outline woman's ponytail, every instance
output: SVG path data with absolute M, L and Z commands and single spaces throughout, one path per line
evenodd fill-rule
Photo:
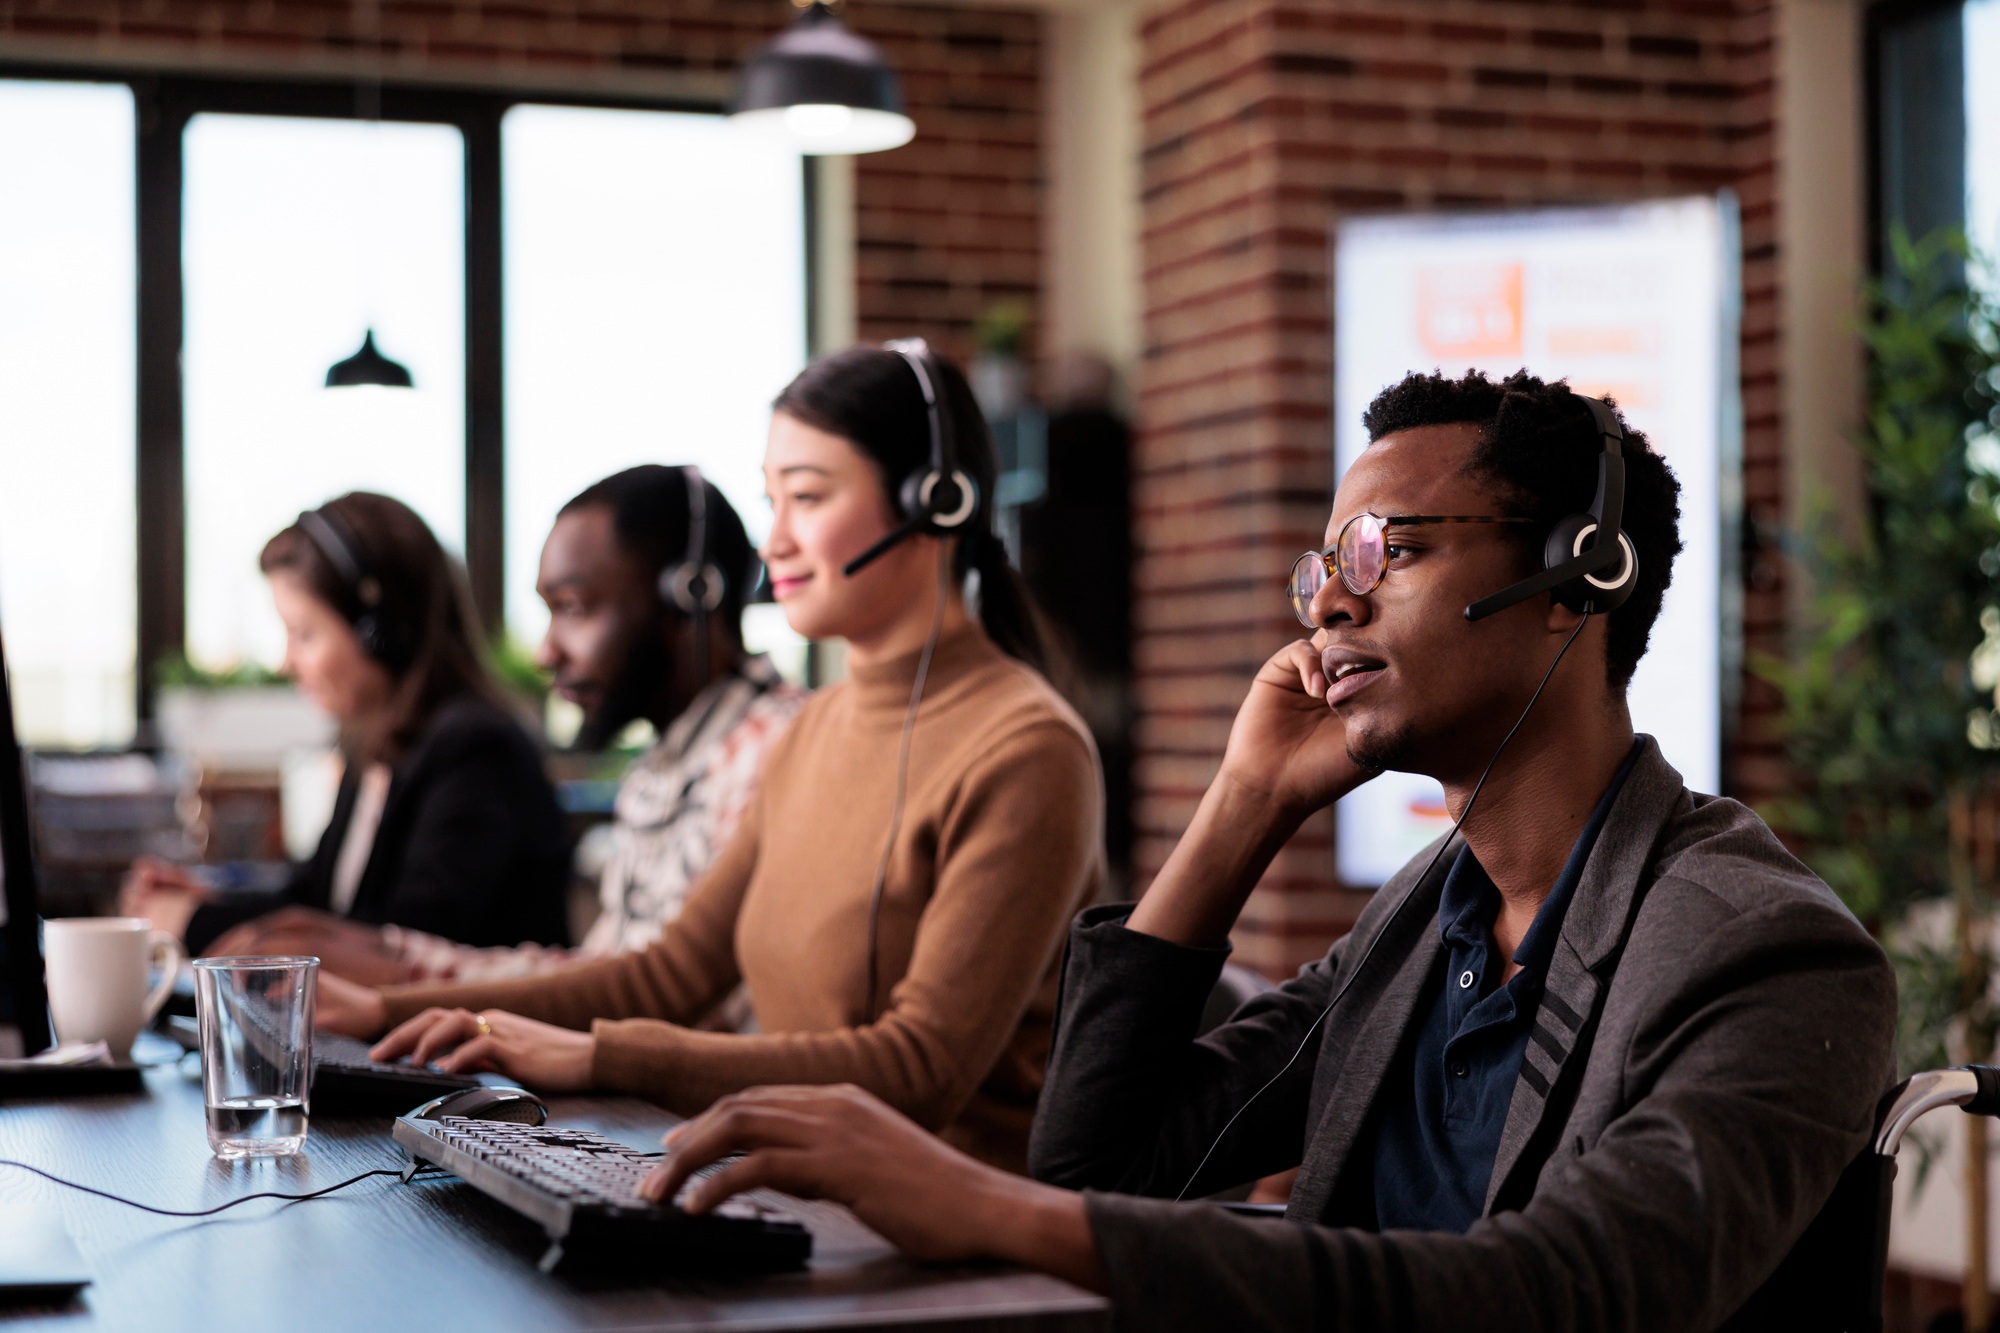
M 990 640 L 1004 652 L 1048 676 L 1051 668 L 1040 616 L 1022 574 L 1011 562 L 1003 542 L 983 525 L 964 536 L 958 561 L 961 575 L 975 571 L 978 576 L 978 615 Z

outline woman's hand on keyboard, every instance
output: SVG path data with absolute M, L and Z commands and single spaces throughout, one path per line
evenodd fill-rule
M 673 1199 L 695 1172 L 735 1153 L 745 1155 L 695 1184 L 682 1204 L 691 1213 L 707 1212 L 734 1195 L 761 1187 L 844 1204 L 871 1228 L 915 1258 L 938 1261 L 997 1258 L 1032 1265 L 1098 1291 L 1106 1289 L 1101 1265 L 1080 1195 L 1024 1179 L 975 1160 L 945 1143 L 861 1088 L 843 1085 L 755 1088 L 723 1098 L 702 1115 L 674 1129 L 665 1140 L 670 1153 L 644 1180 L 639 1192 L 655 1202 Z
M 499 1010 L 476 1013 L 463 1009 L 431 1008 L 397 1027 L 372 1049 L 371 1057 L 382 1062 L 406 1058 L 421 1064 L 434 1062 L 446 1072 L 463 1074 L 492 1070 L 514 1079 L 532 1089 L 555 1093 L 581 1091 L 590 1087 L 595 1042 L 591 1034 L 551 1025 Z

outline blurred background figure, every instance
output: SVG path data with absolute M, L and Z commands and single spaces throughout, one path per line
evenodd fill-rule
M 416 513 L 387 496 L 356 491 L 305 513 L 266 543 L 259 560 L 287 638 L 283 670 L 311 700 L 338 722 L 344 768 L 332 816 L 315 852 L 279 891 L 220 895 L 204 888 L 184 867 L 150 858 L 135 862 L 121 894 L 121 909 L 181 935 L 194 952 L 251 941 L 224 934 L 288 904 L 317 908 L 362 922 L 402 925 L 476 945 L 567 942 L 565 898 L 570 847 L 564 822 L 536 745 L 512 713 L 484 664 L 484 641 L 459 569 Z
M 373 926 L 312 907 L 289 908 L 256 922 L 241 942 L 247 952 L 316 954 L 326 969 L 363 984 L 432 980 L 485 980 L 525 976 L 649 945 L 679 913 L 689 888 L 727 843 L 749 806 L 766 754 L 807 698 L 806 691 L 781 679 L 768 657 L 745 651 L 741 611 L 762 569 L 733 507 L 695 468 L 644 464 L 594 483 L 565 504 L 543 548 L 536 587 L 551 617 L 535 663 L 552 676 L 554 691 L 583 711 L 578 746 L 600 750 L 640 718 L 651 724 L 659 738 L 627 768 L 618 789 L 599 889 L 599 915 L 575 951 L 528 943 L 482 948 L 402 925 Z

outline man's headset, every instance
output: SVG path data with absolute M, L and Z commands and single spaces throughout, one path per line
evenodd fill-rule
M 682 560 L 662 570 L 658 582 L 659 595 L 671 607 L 691 617 L 714 611 L 720 606 L 725 592 L 725 577 L 710 556 L 707 537 L 708 488 L 698 466 L 689 465 L 682 468 L 689 504 L 688 544 Z
M 1429 862 L 1368 943 L 1345 980 L 1310 1025 L 1286 1064 L 1246 1099 L 1226 1121 L 1175 1198 L 1183 1200 L 1241 1116 L 1294 1067 L 1320 1027 L 1366 967 L 1378 945 L 1455 840 L 1499 758 L 1524 724 L 1565 656 L 1593 615 L 1606 614 L 1628 600 L 1636 585 L 1637 555 L 1622 527 L 1624 484 L 1623 429 L 1610 406 L 1597 398 L 1575 395 L 1590 411 L 1605 446 L 1599 459 L 1597 491 L 1588 511 L 1558 520 L 1544 545 L 1544 571 L 1465 607 L 1463 615 L 1474 622 L 1544 592 L 1582 616 L 1539 681 L 1530 699 L 1489 760 L 1449 832 L 1438 843 Z M 1616 559 L 1623 565 L 1614 579 L 1595 577 Z M 1582 543 L 1596 532 L 1615 540 L 1596 541 L 1587 552 Z
M 843 573 L 851 577 L 908 537 L 921 533 L 950 537 L 966 527 L 978 515 L 981 497 L 976 483 L 959 465 L 948 405 L 940 401 L 941 376 L 934 356 L 923 338 L 888 341 L 883 347 L 903 357 L 916 377 L 927 411 L 930 439 L 929 465 L 907 475 L 896 495 L 904 522 L 844 566 Z
M 1475 622 L 1541 593 L 1552 592 L 1557 603 L 1584 614 L 1607 614 L 1628 600 L 1636 585 L 1638 566 L 1636 552 L 1621 526 L 1626 473 L 1621 452 L 1625 433 L 1613 409 L 1599 398 L 1575 395 L 1590 411 L 1603 442 L 1595 496 L 1587 512 L 1572 514 L 1555 523 L 1544 546 L 1544 571 L 1465 607 L 1465 619 Z M 1619 566 L 1614 576 L 1599 576 L 1615 563 Z M 1585 542 L 1596 534 L 1597 538 L 1586 551 Z
M 325 507 L 301 512 L 297 526 L 335 569 L 348 590 L 351 609 L 341 607 L 366 654 L 394 670 L 406 668 L 414 653 L 408 628 L 384 612 L 385 590 L 381 579 L 371 572 L 360 555 L 360 544 L 339 514 Z

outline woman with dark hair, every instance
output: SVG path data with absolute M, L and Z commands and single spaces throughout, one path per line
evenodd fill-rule
M 776 401 L 763 468 L 774 521 L 763 551 L 774 596 L 800 634 L 847 640 L 848 678 L 815 694 L 773 749 L 750 814 L 659 942 L 647 950 L 514 984 L 366 989 L 322 982 L 320 1015 L 326 1026 L 368 1037 L 401 1023 L 377 1048 L 378 1059 L 410 1054 L 460 1070 L 494 1068 L 547 1092 L 595 1088 L 636 1094 L 691 1115 L 726 1093 L 769 1082 L 857 1083 L 984 1160 L 1020 1169 L 1048 1050 L 1058 947 L 1072 915 L 1102 887 L 1101 782 L 1089 732 L 1043 677 L 1033 610 L 990 524 L 995 465 L 990 436 L 961 374 L 928 354 L 858 347 L 810 365 Z M 688 1026 L 740 981 L 747 985 L 758 1032 L 697 1032 Z M 951 470 L 976 494 L 939 491 L 927 396 L 935 396 Z
M 306 695 L 337 720 L 345 765 L 332 817 L 315 853 L 279 893 L 212 897 L 181 867 L 146 859 L 127 877 L 121 909 L 183 935 L 192 951 L 230 950 L 228 933 L 284 906 L 315 906 L 358 921 L 414 928 L 470 944 L 566 943 L 567 829 L 534 743 L 511 714 L 483 662 L 483 637 L 462 574 L 417 513 L 390 497 L 357 491 L 308 512 L 268 541 L 259 558 L 287 636 L 284 669 Z

